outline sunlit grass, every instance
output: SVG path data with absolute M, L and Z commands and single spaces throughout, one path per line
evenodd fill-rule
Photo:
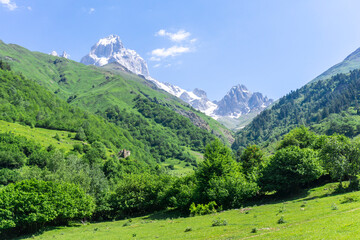
M 333 194 L 337 184 L 329 184 L 312 189 L 298 198 L 291 198 L 286 201 L 274 202 L 258 206 L 246 206 L 246 208 L 230 210 L 211 215 L 181 218 L 173 218 L 165 213 L 160 213 L 131 219 L 132 221 L 127 220 L 103 222 L 84 225 L 79 224 L 72 227 L 60 227 L 52 229 L 32 238 L 37 239 L 245 239 L 249 238 L 254 239 L 357 239 L 360 232 L 360 222 L 356 221 L 360 216 L 360 202 L 356 201 L 345 203 L 341 202 L 347 196 L 360 197 L 360 192 L 341 194 Z M 212 227 L 212 221 L 219 218 L 229 223 L 225 226 Z M 278 223 L 281 217 L 284 221 L 283 225 Z M 332 208 L 334 204 L 338 205 L 336 211 Z

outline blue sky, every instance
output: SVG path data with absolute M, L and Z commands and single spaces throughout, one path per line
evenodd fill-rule
M 259 91 L 273 98 L 278 98 L 300 87 L 333 65 L 341 61 L 349 54 L 360 46 L 360 13 L 360 1 L 352 0 L 255 0 L 251 1 L 233 0 L 183 0 L 179 1 L 151 0 L 133 0 L 129 1 L 111 0 L 63 0 L 59 1 L 39 0 L 0 0 L 0 39 L 7 43 L 15 43 L 31 50 L 48 53 L 54 50 L 60 53 L 64 50 L 70 54 L 72 59 L 78 61 L 89 52 L 92 45 L 99 39 L 111 34 L 116 34 L 120 36 L 125 47 L 137 51 L 148 63 L 151 76 L 161 81 L 172 83 L 188 90 L 198 87 L 206 91 L 210 100 L 219 100 L 233 85 L 244 84 L 251 91 Z

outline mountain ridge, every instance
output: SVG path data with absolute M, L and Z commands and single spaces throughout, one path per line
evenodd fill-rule
M 244 85 L 243 88 L 232 87 L 236 92 L 231 92 L 231 90 L 225 95 L 223 99 L 218 102 L 209 100 L 205 91 L 198 88 L 196 88 L 192 91 L 188 91 L 178 86 L 161 82 L 151 77 L 148 70 L 146 62 L 133 50 L 126 49 L 121 41 L 120 37 L 116 35 L 111 35 L 100 40 L 92 46 L 90 53 L 82 58 L 81 63 L 88 65 L 94 65 L 102 67 L 115 62 L 122 66 L 124 71 L 129 71 L 142 76 L 147 80 L 153 83 L 159 88 L 179 98 L 193 107 L 216 120 L 223 117 L 227 117 L 235 119 L 247 114 L 256 112 L 256 114 L 260 112 L 272 103 L 272 99 L 268 99 L 267 97 L 263 97 L 261 93 L 250 93 Z M 245 93 L 248 97 L 241 98 L 241 100 L 234 96 L 244 95 Z M 121 71 L 121 66 L 116 68 Z

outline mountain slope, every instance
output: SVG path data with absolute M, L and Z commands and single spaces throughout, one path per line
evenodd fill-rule
M 111 70 L 94 66 L 88 66 L 63 58 L 56 57 L 45 54 L 31 52 L 17 45 L 8 45 L 1 43 L 0 48 L 0 58 L 8 61 L 13 69 L 34 80 L 72 105 L 103 116 L 107 110 L 113 107 L 118 107 L 121 111 L 125 110 L 127 118 L 122 120 L 121 127 L 129 131 L 129 136 L 139 141 L 150 151 L 152 156 L 158 161 L 171 158 L 190 161 L 196 157 L 189 156 L 189 148 L 200 152 L 211 138 L 210 131 L 229 144 L 233 140 L 230 132 L 214 120 L 195 110 L 177 98 L 171 95 L 158 90 L 155 85 L 143 78 L 128 72 Z M 200 146 L 196 138 L 186 143 L 180 139 L 175 130 L 144 117 L 136 106 L 135 98 L 139 95 L 146 99 L 155 100 L 179 118 L 186 122 L 187 116 L 197 128 L 192 130 L 197 136 L 203 136 Z M 140 136 L 133 125 L 140 123 L 142 131 L 147 131 L 146 138 Z M 156 139 L 162 142 L 162 144 L 153 144 Z M 161 149 L 170 149 L 171 151 L 165 151 Z
M 360 133 L 360 119 L 358 115 L 360 112 L 359 106 L 360 82 L 360 70 L 354 70 L 348 74 L 338 74 L 329 79 L 312 82 L 297 90 L 290 93 L 283 97 L 269 109 L 267 109 L 254 118 L 252 122 L 242 130 L 237 133 L 236 139 L 232 147 L 236 150 L 251 144 L 258 144 L 266 147 L 275 142 L 284 134 L 288 132 L 293 128 L 302 125 L 308 126 L 318 133 L 324 133 L 331 134 L 336 132 L 350 137 L 354 137 Z
M 305 125 L 311 127 L 315 132 L 330 134 L 337 132 L 352 137 L 360 133 L 355 128 L 359 125 L 358 112 L 358 96 L 356 95 L 358 90 L 358 69 L 360 69 L 360 47 L 358 49 L 346 57 L 342 62 L 335 65 L 301 88 L 288 94 L 280 99 L 278 102 L 255 118 L 248 126 L 241 130 L 236 135 L 236 140 L 233 145 L 233 149 L 242 148 L 250 144 L 258 144 L 267 146 L 277 140 L 282 135 L 286 133 L 293 128 L 300 125 Z
M 77 108 L 68 104 L 37 84 L 11 71 L 0 70 L 0 119 L 9 122 L 18 122 L 32 127 L 36 127 L 48 129 L 53 129 L 73 132 L 75 134 L 81 128 L 85 135 L 81 140 L 85 142 L 92 143 L 99 140 L 104 142 L 111 149 L 115 151 L 123 148 L 131 151 L 134 157 L 144 163 L 155 163 L 148 149 L 145 148 L 144 144 L 140 141 L 131 137 L 129 131 L 117 127 L 113 124 L 107 122 L 100 117 Z
M 272 100 L 262 96 L 262 93 L 252 93 L 247 90 L 245 86 L 236 86 L 231 89 L 219 103 L 212 102 L 207 97 L 206 91 L 196 88 L 192 91 L 188 91 L 172 84 L 160 82 L 149 75 L 146 62 L 133 50 L 129 50 L 124 47 L 119 36 L 111 35 L 101 39 L 91 48 L 91 50 L 89 54 L 82 58 L 81 62 L 87 65 L 91 65 L 102 66 L 108 69 L 114 69 L 119 71 L 128 72 L 143 76 L 147 80 L 166 92 L 181 99 L 196 109 L 215 119 L 224 118 L 232 118 L 231 122 L 237 127 L 243 127 L 237 123 L 246 123 L 255 115 L 272 103 Z M 243 115 L 248 115 L 244 118 L 247 120 L 237 119 Z M 229 121 L 219 121 L 226 125 Z M 244 95 L 242 98 L 240 95 Z
M 310 82 L 314 82 L 319 80 L 323 80 L 337 74 L 342 73 L 347 73 L 352 70 L 360 68 L 360 47 L 349 55 L 341 62 L 333 66 Z

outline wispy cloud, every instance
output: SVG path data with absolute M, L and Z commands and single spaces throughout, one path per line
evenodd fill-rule
M 168 39 L 173 43 L 171 47 L 158 48 L 151 51 L 150 61 L 158 62 L 162 62 L 162 64 L 159 63 L 153 66 L 156 67 L 169 67 L 175 65 L 169 63 L 173 58 L 189 52 L 195 51 L 195 44 L 198 40 L 195 38 L 190 38 L 191 33 L 186 31 L 182 29 L 174 32 L 170 32 L 164 29 L 162 29 L 155 33 L 155 37 L 156 36 L 164 37 Z M 165 64 L 163 61 L 168 62 Z
M 189 37 L 190 37 L 191 33 L 187 32 L 184 30 L 180 30 L 174 33 L 168 32 L 166 30 L 162 29 L 155 34 L 157 36 L 161 36 L 168 37 L 171 41 L 176 42 L 181 42 L 185 40 Z
M 89 14 L 93 14 L 95 12 L 95 8 L 90 8 L 88 12 Z
M 16 3 L 10 0 L 0 0 L 0 4 L 4 5 L 6 7 L 11 11 L 15 10 L 17 7 Z
M 161 58 L 153 56 L 149 59 L 152 61 L 161 61 Z
M 190 51 L 190 49 L 189 47 L 177 46 L 173 46 L 169 48 L 164 48 L 154 49 L 151 53 L 153 57 L 164 58 L 171 56 L 173 57 Z

